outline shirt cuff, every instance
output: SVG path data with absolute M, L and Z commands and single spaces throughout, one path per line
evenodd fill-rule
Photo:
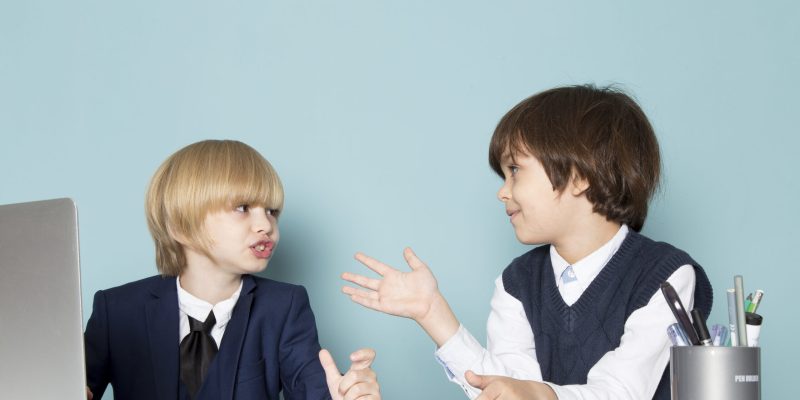
M 461 324 L 456 333 L 449 339 L 438 349 L 434 353 L 436 360 L 444 369 L 450 381 L 459 384 L 466 393 L 468 397 L 473 398 L 477 397 L 481 392 L 474 388 L 467 383 L 464 376 L 465 372 L 473 367 L 480 358 L 484 348 L 478 342 Z

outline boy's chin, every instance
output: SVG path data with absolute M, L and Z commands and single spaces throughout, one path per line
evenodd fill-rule
M 540 238 L 536 238 L 526 235 L 520 235 L 519 233 L 515 232 L 516 237 L 519 242 L 525 245 L 539 245 L 546 244 L 549 243 L 545 240 Z

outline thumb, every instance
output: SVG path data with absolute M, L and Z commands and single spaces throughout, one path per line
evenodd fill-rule
M 339 379 L 340 380 L 342 376 L 339 371 L 333 358 L 328 350 L 322 349 L 319 353 L 319 358 L 326 375 L 326 380 L 329 388 L 334 388 L 338 390 Z
M 351 365 L 350 370 L 357 370 L 366 369 L 370 367 L 375 358 L 376 354 L 375 350 L 368 348 L 363 348 L 354 352 L 350 355 Z
M 405 247 L 403 254 L 405 259 L 407 263 L 412 270 L 427 269 L 427 265 L 416 255 L 410 247 Z
M 495 377 L 486 375 L 479 375 L 470 370 L 465 373 L 465 378 L 470 385 L 478 389 L 483 390 L 492 382 Z

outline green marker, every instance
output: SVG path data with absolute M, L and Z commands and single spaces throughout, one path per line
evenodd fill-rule
M 764 294 L 763 290 L 759 289 L 758 289 L 753 296 L 752 300 L 748 306 L 747 308 L 747 312 L 754 313 L 755 313 L 758 307 L 759 306 Z

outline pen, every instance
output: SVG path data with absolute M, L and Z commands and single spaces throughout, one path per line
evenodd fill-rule
M 729 322 L 729 327 L 731 346 L 737 346 L 738 342 L 737 327 L 736 306 L 735 295 L 735 289 L 727 289 L 728 314 Z
M 736 319 L 737 325 L 738 345 L 746 347 L 748 343 L 747 338 L 746 323 L 744 305 L 744 300 L 743 277 L 737 274 L 734 278 L 734 285 L 736 305 Z
M 753 297 L 752 301 L 750 305 L 747 309 L 746 311 L 751 313 L 755 313 L 760 303 L 763 298 L 764 293 L 762 289 L 757 289 Z
M 715 346 L 725 346 L 727 342 L 728 338 L 728 328 L 723 325 L 716 324 L 711 327 L 711 336 L 713 337 L 712 344 Z
M 667 327 L 667 333 L 670 339 L 674 346 L 688 346 L 690 345 L 687 337 L 683 330 L 678 323 L 674 323 Z
M 712 342 L 705 322 L 702 317 L 698 309 L 695 309 L 691 312 L 693 320 L 693 323 L 700 342 L 704 346 L 711 346 Z
M 673 287 L 667 281 L 661 284 L 661 290 L 670 309 L 689 340 L 690 345 L 699 345 L 700 341 L 681 301 Z

